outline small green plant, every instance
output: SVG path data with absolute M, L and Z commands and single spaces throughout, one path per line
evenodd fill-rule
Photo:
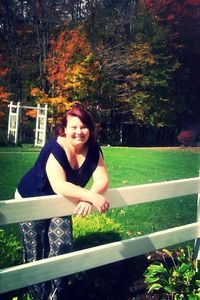
M 11 266 L 20 264 L 22 261 L 22 248 L 21 244 L 13 234 L 7 235 L 5 233 L 3 229 L 0 229 L 0 249 L 1 257 L 0 264 L 0 268 L 10 267 Z
M 180 249 L 175 255 L 167 249 L 162 250 L 162 262 L 157 261 L 148 266 L 144 274 L 146 287 L 149 293 L 155 292 L 159 292 L 162 298 L 160 299 L 181 300 L 196 300 L 200 299 L 200 278 L 199 269 L 200 265 L 198 260 L 193 260 L 193 252 L 190 246 L 185 249 Z
M 9 234 L 7 233 L 2 229 L 0 229 L 0 251 L 1 255 L 0 264 L 0 268 L 4 268 L 22 264 L 22 245 L 18 238 L 13 234 Z M 29 296 L 26 292 L 27 291 L 22 289 L 20 290 L 12 291 L 7 294 L 5 294 L 5 299 L 3 295 L 1 299 L 18 300 L 31 300 Z

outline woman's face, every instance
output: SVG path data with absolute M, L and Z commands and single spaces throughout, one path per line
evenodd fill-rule
M 85 144 L 88 140 L 90 135 L 90 131 L 89 128 L 86 127 L 78 117 L 74 116 L 68 116 L 67 119 L 67 125 L 65 129 L 66 137 L 68 142 L 72 144 L 74 146 L 80 146 Z

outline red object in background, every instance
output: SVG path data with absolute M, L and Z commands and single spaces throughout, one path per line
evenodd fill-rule
M 189 130 L 181 130 L 177 137 L 177 139 L 181 144 L 183 146 L 194 146 L 196 134 L 195 130 L 191 130 L 193 129 Z

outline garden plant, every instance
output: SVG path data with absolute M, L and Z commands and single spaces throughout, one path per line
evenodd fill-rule
M 173 252 L 163 248 L 162 255 L 162 262 L 158 261 L 153 263 L 149 265 L 144 274 L 145 278 L 145 283 L 147 287 L 149 293 L 157 292 L 161 295 L 161 299 L 176 300 L 196 300 L 200 299 L 200 273 L 199 275 L 200 262 L 196 259 L 193 258 L 192 248 L 188 246 L 186 249 L 180 249 L 180 251 Z

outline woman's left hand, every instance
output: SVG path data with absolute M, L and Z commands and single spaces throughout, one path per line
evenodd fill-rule
M 77 205 L 74 211 L 75 214 L 77 214 L 77 216 L 82 217 L 86 217 L 84 216 L 89 215 L 92 209 L 92 205 L 93 206 L 91 203 L 83 201 L 80 201 Z

